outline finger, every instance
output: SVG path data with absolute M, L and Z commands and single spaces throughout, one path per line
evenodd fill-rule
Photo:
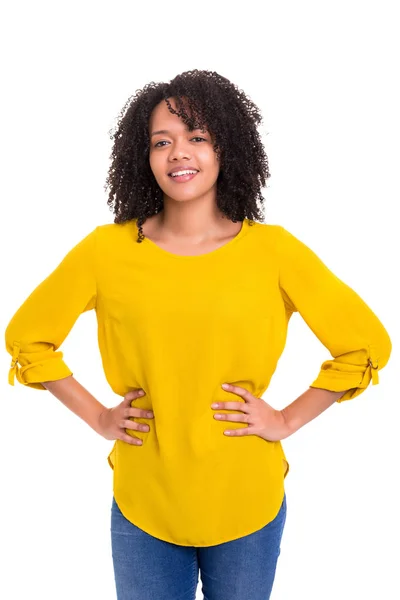
M 247 401 L 250 401 L 253 397 L 251 393 L 247 390 L 238 386 L 226 383 L 227 384 L 223 384 L 223 389 L 224 389 L 229 392 L 231 392 L 238 395 L 242 397 Z
M 241 427 L 243 428 L 239 428 L 231 430 L 226 430 L 222 433 L 230 437 L 239 436 L 253 435 L 253 429 L 249 427 Z
M 251 418 L 249 414 L 242 413 L 228 414 L 223 413 L 221 414 L 218 413 L 213 415 L 216 420 L 223 420 L 236 422 L 240 422 L 249 423 Z
M 143 389 L 139 388 L 140 389 L 132 390 L 131 390 L 125 394 L 124 399 L 127 403 L 129 403 L 133 400 L 137 399 L 137 398 L 145 395 L 145 393 Z
M 149 411 L 145 409 L 141 409 L 132 407 L 128 407 L 125 412 L 124 417 L 129 417 L 129 416 L 133 417 L 150 418 L 154 418 L 154 414 L 153 411 Z
M 238 410 L 244 412 L 249 412 L 250 409 L 247 404 L 243 402 L 233 401 L 230 401 L 226 402 L 216 403 L 212 405 L 212 408 L 216 408 L 219 410 Z
M 140 423 L 134 421 L 128 420 L 122 421 L 121 428 L 142 431 L 149 431 L 149 425 Z
M 140 439 L 126 434 L 127 435 L 122 434 L 122 435 L 119 439 L 131 445 L 142 445 L 143 442 Z

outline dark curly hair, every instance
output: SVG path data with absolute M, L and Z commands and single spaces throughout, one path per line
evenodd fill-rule
M 161 211 L 163 207 L 163 193 L 154 176 L 149 163 L 149 152 L 150 144 L 148 126 L 152 110 L 164 99 L 170 112 L 179 116 L 190 130 L 207 128 L 212 136 L 214 149 L 221 164 L 217 181 L 217 205 L 221 212 L 234 222 L 249 219 L 251 225 L 255 219 L 264 220 L 262 188 L 270 176 L 267 157 L 257 127 L 262 121 L 261 110 L 235 85 L 215 71 L 193 70 L 178 75 L 168 83 L 149 83 L 129 98 L 120 113 L 116 127 L 109 131 L 110 139 L 114 141 L 110 159 L 112 160 L 104 188 L 109 188 L 107 203 L 115 215 L 114 223 L 122 223 L 136 218 L 139 232 L 137 241 L 141 242 L 144 238 L 142 227 L 147 218 Z M 175 98 L 178 112 L 172 108 L 168 98 Z M 187 113 L 184 104 L 189 108 Z

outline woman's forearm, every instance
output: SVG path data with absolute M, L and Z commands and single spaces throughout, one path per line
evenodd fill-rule
M 318 388 L 311 388 L 311 387 L 289 405 L 280 411 L 282 412 L 291 435 L 303 426 L 318 416 L 338 400 L 344 394 L 346 390 L 338 392 L 333 392 L 329 390 Z
M 99 418 L 101 413 L 106 407 L 96 400 L 97 399 L 71 375 L 65 378 L 59 380 L 53 381 L 42 382 L 42 385 L 64 404 L 70 410 L 83 420 L 95 431 L 100 434 Z

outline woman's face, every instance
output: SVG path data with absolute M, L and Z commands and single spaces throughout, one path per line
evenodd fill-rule
M 169 111 L 166 102 L 162 101 L 153 110 L 149 122 L 150 151 L 149 156 L 150 166 L 157 182 L 165 196 L 177 201 L 184 201 L 200 197 L 210 193 L 216 194 L 216 183 L 219 171 L 219 162 L 213 147 L 213 139 L 208 131 L 197 129 L 191 132 L 187 128 L 186 124 L 176 115 Z M 193 176 L 172 178 L 169 173 L 178 167 L 182 170 L 191 169 L 199 171 Z M 173 108 L 177 110 L 176 104 L 173 98 L 168 98 Z

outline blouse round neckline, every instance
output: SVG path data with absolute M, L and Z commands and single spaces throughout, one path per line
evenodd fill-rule
M 245 218 L 242 222 L 242 227 L 235 237 L 221 246 L 209 252 L 196 255 L 182 255 L 170 252 L 159 246 L 154 242 L 145 236 L 145 237 L 141 243 L 146 245 L 150 249 L 160 254 L 174 259 L 187 261 L 190 260 L 199 260 L 209 258 L 222 253 L 226 251 L 241 239 L 248 232 L 249 226 L 249 219 Z M 133 219 L 135 227 L 136 234 L 138 233 L 137 218 Z

